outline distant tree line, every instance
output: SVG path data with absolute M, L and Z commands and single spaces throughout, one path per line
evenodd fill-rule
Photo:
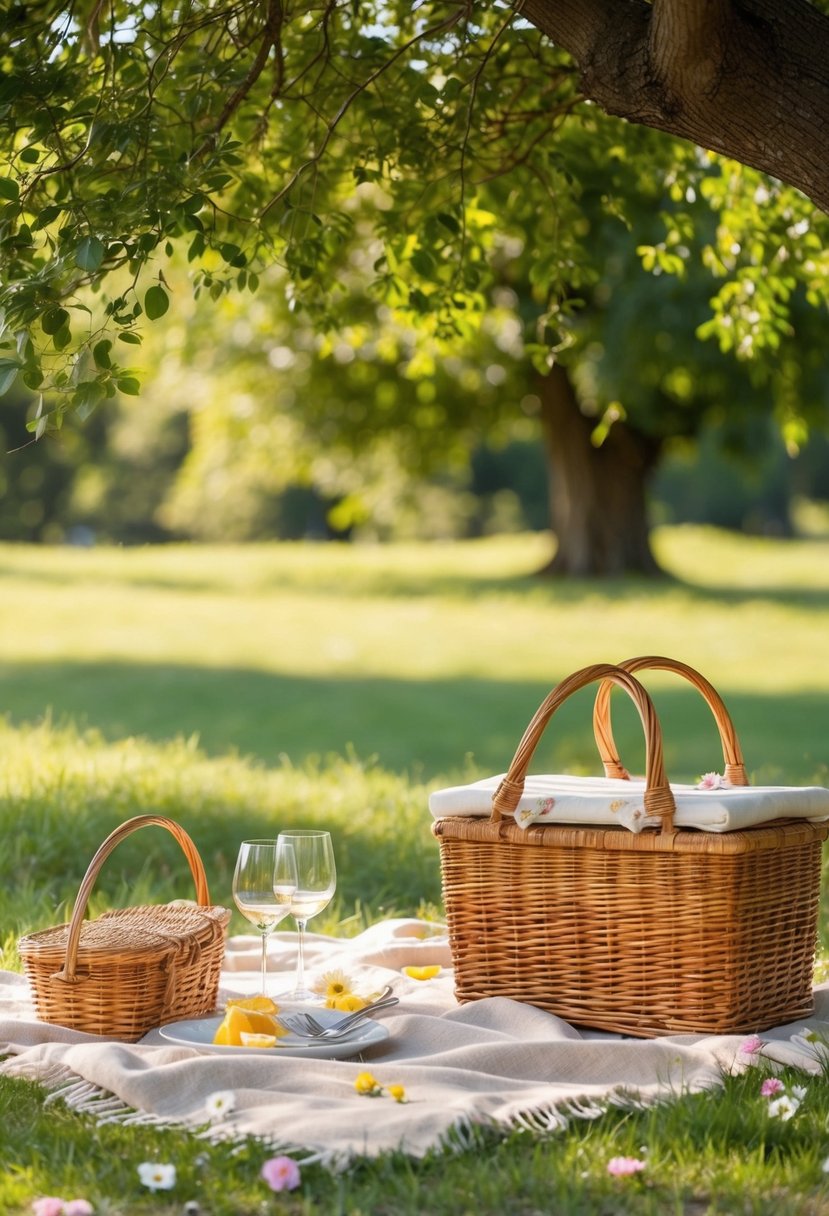
M 0 400 L 0 541 L 61 544 L 149 544 L 177 541 L 347 540 L 367 535 L 381 539 L 461 537 L 549 528 L 548 473 L 540 444 L 528 437 L 497 444 L 480 442 L 466 467 L 412 479 L 396 516 L 381 529 L 370 519 L 337 527 L 337 498 L 328 499 L 308 485 L 292 484 L 275 492 L 237 485 L 239 497 L 252 497 L 255 502 L 244 522 L 233 516 L 223 528 L 220 515 L 205 536 L 203 521 L 190 527 L 180 514 L 173 525 L 164 510 L 189 451 L 188 414 L 183 408 L 143 418 L 138 428 L 134 404 L 94 414 L 83 426 L 67 424 L 59 435 L 33 443 L 23 424 L 24 412 L 19 399 Z M 829 439 L 816 433 L 794 460 L 789 457 L 771 424 L 751 454 L 728 454 L 715 427 L 705 431 L 697 444 L 673 447 L 651 484 L 651 513 L 656 523 L 697 523 L 750 532 L 786 536 L 797 532 L 792 507 L 799 499 L 829 504 Z

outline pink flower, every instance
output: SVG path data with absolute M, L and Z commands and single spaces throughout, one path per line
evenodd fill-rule
M 726 788 L 728 784 L 724 779 L 721 774 L 714 772 L 704 773 L 697 785 L 697 789 L 712 790 Z
M 91 1203 L 83 1198 L 77 1198 L 65 1203 L 63 1210 L 63 1216 L 93 1216 L 94 1209 Z
M 32 1203 L 32 1210 L 35 1216 L 62 1216 L 64 1209 L 64 1203 L 62 1199 L 55 1197 L 43 1197 L 36 1200 Z
M 763 1081 L 760 1092 L 762 1097 L 770 1097 L 783 1091 L 784 1087 L 782 1082 L 779 1078 L 773 1077 Z
M 644 1169 L 646 1163 L 639 1159 L 631 1157 L 620 1157 L 612 1157 L 608 1162 L 607 1167 L 607 1172 L 613 1176 L 619 1177 L 632 1175 Z
M 299 1166 L 292 1158 L 285 1156 L 278 1156 L 267 1161 L 262 1165 L 261 1176 L 272 1190 L 276 1192 L 295 1189 L 300 1186 L 301 1179 Z
M 758 1035 L 752 1035 L 745 1039 L 740 1045 L 737 1058 L 742 1063 L 749 1065 L 755 1064 L 758 1056 L 764 1046 L 764 1042 Z

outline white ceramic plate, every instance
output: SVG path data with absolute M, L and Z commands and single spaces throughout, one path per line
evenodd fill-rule
M 203 1051 L 228 1054 L 242 1053 L 272 1056 L 294 1056 L 339 1059 L 352 1057 L 388 1038 L 388 1028 L 376 1022 L 370 1021 L 358 1027 L 344 1039 L 325 1042 L 320 1042 L 289 1034 L 278 1040 L 278 1045 L 272 1048 L 249 1048 L 242 1046 L 214 1044 L 212 1040 L 222 1019 L 221 1014 L 209 1017 L 175 1022 L 159 1027 L 159 1033 L 165 1040 L 180 1045 L 195 1047 Z M 339 1011 L 316 1008 L 313 1011 L 315 1018 L 325 1026 L 333 1025 L 344 1017 Z

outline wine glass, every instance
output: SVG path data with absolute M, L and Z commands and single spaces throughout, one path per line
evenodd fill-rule
M 233 898 L 239 911 L 261 933 L 261 974 L 262 994 L 267 995 L 267 937 L 291 910 L 274 895 L 274 876 L 276 857 L 276 840 L 245 840 L 240 844 L 232 885 Z
M 304 937 L 307 921 L 326 907 L 333 896 L 336 886 L 336 873 L 332 843 L 329 832 L 320 830 L 293 830 L 280 832 L 276 844 L 276 862 L 274 876 L 274 891 L 276 899 L 295 918 L 298 932 L 298 952 L 295 990 L 285 995 L 288 999 L 300 1001 L 315 1000 L 314 994 L 305 987 L 304 974 Z

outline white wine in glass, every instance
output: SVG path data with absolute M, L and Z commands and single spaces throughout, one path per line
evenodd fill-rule
M 276 840 L 244 840 L 239 849 L 232 885 L 233 898 L 239 911 L 261 934 L 261 977 L 262 995 L 267 995 L 267 937 L 291 910 L 275 898 L 274 879 L 276 857 Z
M 275 897 L 295 919 L 298 932 L 298 952 L 295 990 L 286 994 L 288 999 L 300 1001 L 316 1000 L 314 994 L 306 988 L 304 977 L 304 937 L 307 921 L 325 908 L 333 897 L 336 887 L 336 871 L 331 837 L 327 831 L 299 829 L 280 833 L 277 839 L 274 884 Z

